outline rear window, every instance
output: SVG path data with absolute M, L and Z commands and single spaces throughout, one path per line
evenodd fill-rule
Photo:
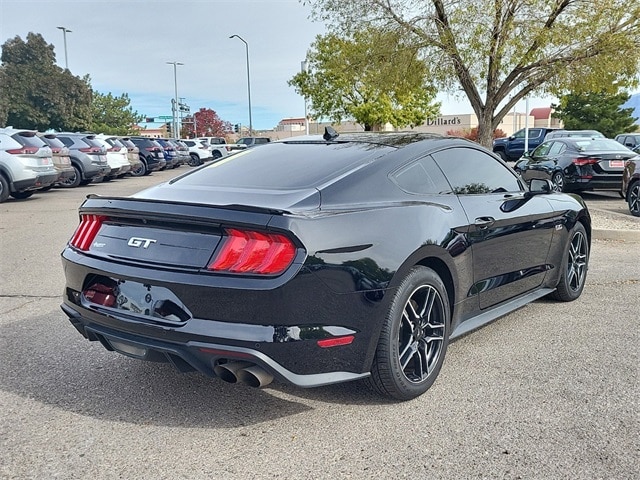
M 36 147 L 40 148 L 46 145 L 43 140 L 39 137 L 33 132 L 19 132 L 12 135 L 12 138 L 22 145 L 28 147 Z
M 103 148 L 104 148 L 102 143 L 93 137 L 85 137 L 81 139 L 83 142 L 92 147 Z
M 614 140 L 610 139 L 603 138 L 601 139 L 591 139 L 577 140 L 574 142 L 576 146 L 579 151 L 594 152 L 601 151 L 624 152 L 628 152 L 629 149 L 618 142 Z
M 115 138 L 110 138 L 106 139 L 106 142 L 113 147 L 122 148 L 124 145 L 121 141 Z
M 299 144 L 271 143 L 258 149 L 250 149 L 226 158 L 178 179 L 175 183 L 185 186 L 215 186 L 254 189 L 280 189 L 291 190 L 317 187 L 361 165 L 368 163 L 388 152 L 393 151 L 393 147 L 366 144 L 350 143 L 335 144 L 313 143 Z
M 46 136 L 42 137 L 41 137 L 43 141 L 49 145 L 51 147 L 57 148 L 61 148 L 65 146 L 65 144 L 58 138 L 52 138 Z

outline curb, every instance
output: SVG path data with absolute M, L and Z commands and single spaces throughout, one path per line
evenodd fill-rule
M 640 242 L 640 231 L 630 230 L 615 230 L 593 229 L 592 232 L 592 238 L 599 240 L 614 240 L 619 241 Z

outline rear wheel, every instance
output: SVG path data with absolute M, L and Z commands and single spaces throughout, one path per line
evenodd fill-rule
M 584 287 L 588 268 L 589 252 L 589 246 L 586 232 L 584 226 L 578 222 L 571 233 L 569 242 L 566 247 L 563 257 L 561 268 L 561 277 L 556 290 L 552 295 L 555 299 L 566 302 L 575 300 L 580 296 Z
M 217 160 L 221 158 L 222 156 L 222 155 L 219 150 L 214 150 L 212 153 L 212 158 L 213 160 Z
M 369 385 L 380 394 L 401 400 L 409 400 L 422 394 L 432 385 L 439 373 L 444 359 L 448 343 L 450 323 L 450 309 L 446 289 L 439 276 L 429 268 L 418 266 L 412 269 L 397 290 L 383 327 L 374 358 Z
M 59 186 L 66 188 L 74 188 L 81 184 L 82 179 L 82 175 L 80 169 L 75 165 L 73 165 L 74 172 L 71 176 L 64 179 L 59 182 Z
M 564 190 L 565 183 L 563 174 L 560 172 L 555 172 L 553 175 L 551 180 L 553 184 L 554 188 L 555 191 L 559 192 L 563 192 Z
M 131 175 L 135 177 L 137 177 L 145 175 L 147 170 L 146 164 L 142 159 L 140 163 L 140 164 L 130 171 Z
M 627 196 L 627 200 L 629 208 L 631 214 L 637 217 L 640 217 L 640 181 L 635 181 L 629 188 Z
M 10 194 L 9 184 L 2 174 L 0 174 L 0 203 L 1 203 L 7 200 Z
M 197 154 L 193 153 L 190 154 L 190 159 L 188 163 L 189 165 L 193 167 L 201 165 L 202 163 L 200 159 Z

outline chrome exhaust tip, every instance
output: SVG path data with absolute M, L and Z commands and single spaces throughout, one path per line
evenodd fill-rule
M 237 371 L 236 375 L 238 380 L 254 388 L 260 388 L 270 384 L 273 380 L 273 376 L 258 365 L 252 365 Z
M 238 382 L 238 371 L 251 366 L 254 365 L 248 362 L 232 361 L 233 362 L 223 363 L 219 364 L 214 367 L 214 371 L 217 376 L 222 380 L 226 382 L 234 384 Z

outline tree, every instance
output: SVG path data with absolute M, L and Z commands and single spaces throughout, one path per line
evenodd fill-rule
M 298 73 L 288 82 L 300 94 L 311 101 L 311 114 L 318 118 L 326 117 L 337 123 L 346 118 L 353 119 L 364 126 L 366 131 L 391 123 L 395 127 L 414 126 L 422 123 L 429 117 L 435 117 L 439 112 L 439 104 L 433 103 L 436 92 L 426 81 L 426 65 L 417 57 L 417 48 L 406 44 L 398 32 L 372 28 L 368 28 L 346 36 L 331 34 L 317 37 L 307 57 L 308 70 Z
M 92 95 L 88 76 L 81 78 L 74 76 L 67 70 L 63 70 L 55 64 L 55 55 L 53 45 L 47 44 L 40 34 L 28 33 L 26 43 L 18 36 L 5 42 L 2 49 L 0 72 L 2 87 L 0 91 L 0 106 L 5 106 L 6 114 L 3 123 L 19 128 L 27 128 L 45 130 L 50 128 L 68 130 L 79 130 L 89 128 L 91 115 L 91 99 Z
M 552 115 L 562 120 L 566 129 L 577 130 L 583 129 L 596 130 L 602 133 L 608 138 L 612 138 L 618 134 L 636 131 L 637 127 L 634 123 L 636 119 L 632 115 L 634 108 L 628 108 L 624 109 L 620 107 L 631 97 L 626 93 L 610 94 L 606 92 L 587 92 L 585 93 L 570 93 L 561 97 L 558 105 L 551 105 L 556 110 Z
M 596 2 L 577 0 L 433 0 L 417 2 L 413 0 L 302 0 L 312 5 L 314 18 L 328 22 L 334 31 L 347 32 L 361 30 L 372 24 L 398 30 L 408 44 L 420 49 L 431 75 L 438 85 L 454 92 L 461 87 L 479 120 L 479 143 L 490 147 L 492 132 L 515 104 L 530 94 L 548 92 L 559 94 L 568 91 L 596 91 L 612 87 L 614 80 L 636 81 L 640 63 L 640 3 L 623 0 L 600 0 Z
M 198 112 L 195 112 L 193 116 L 188 116 L 183 119 L 182 136 L 189 138 L 193 138 L 203 136 L 214 136 L 223 137 L 232 132 L 232 126 L 230 122 L 220 119 L 215 110 L 204 108 L 200 108 Z
M 93 94 L 91 131 L 113 135 L 127 135 L 135 133 L 135 125 L 145 117 L 132 109 L 128 95 L 125 93 L 117 97 L 109 93 L 105 95 L 94 90 Z

